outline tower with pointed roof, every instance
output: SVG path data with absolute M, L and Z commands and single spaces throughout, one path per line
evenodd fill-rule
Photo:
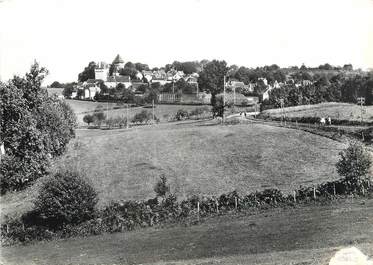
M 117 55 L 114 59 L 112 63 L 112 64 L 114 67 L 114 72 L 112 72 L 116 75 L 118 75 L 120 69 L 124 68 L 124 61 L 118 53 Z

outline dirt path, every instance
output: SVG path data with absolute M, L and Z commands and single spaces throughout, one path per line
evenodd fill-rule
M 373 256 L 373 199 L 367 200 L 354 200 L 348 199 L 331 205 L 321 206 L 313 205 L 284 209 L 273 209 L 254 215 L 222 216 L 209 219 L 202 224 L 190 227 L 177 226 L 160 229 L 151 228 L 137 231 L 49 242 L 37 243 L 33 245 L 25 246 L 7 247 L 2 249 L 2 258 L 5 264 L 125 264 L 180 262 L 171 264 L 226 264 L 291 264 L 295 260 L 304 264 L 322 264 L 341 246 L 356 245 L 368 255 Z

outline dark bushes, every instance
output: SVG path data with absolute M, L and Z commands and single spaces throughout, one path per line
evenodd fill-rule
M 75 172 L 66 171 L 57 173 L 43 185 L 35 203 L 35 210 L 39 218 L 45 220 L 45 224 L 51 229 L 56 230 L 67 224 L 78 224 L 90 219 L 94 216 L 95 210 L 95 206 L 98 200 L 97 194 L 92 186 Z
M 43 207 L 38 206 L 37 211 L 27 214 L 28 219 L 24 217 L 17 221 L 9 221 L 1 227 L 2 243 L 12 244 L 16 242 L 27 242 L 31 240 L 36 240 L 77 236 L 83 236 L 132 230 L 138 228 L 177 222 L 188 224 L 194 224 L 203 217 L 235 211 L 251 211 L 259 209 L 263 210 L 268 208 L 293 206 L 300 203 L 327 202 L 336 198 L 350 194 L 366 196 L 373 193 L 373 189 L 368 179 L 362 179 L 360 189 L 352 189 L 351 184 L 347 179 L 338 180 L 311 187 L 301 187 L 293 193 L 287 195 L 276 189 L 268 189 L 242 196 L 235 191 L 216 197 L 203 197 L 193 196 L 181 201 L 177 200 L 176 196 L 168 192 L 160 194 L 162 199 L 156 198 L 145 201 L 134 201 L 112 202 L 100 211 L 94 212 L 95 196 L 88 196 L 87 200 L 93 201 L 87 207 L 71 207 L 77 199 L 65 201 L 69 207 L 63 207 L 55 212 L 55 204 L 47 204 Z M 53 182 L 54 191 L 61 190 L 65 195 L 65 185 L 57 185 Z M 73 198 L 68 195 L 59 196 L 55 198 Z M 51 196 L 45 196 L 49 203 Z M 46 209 L 43 213 L 40 209 Z M 58 213 L 58 219 L 54 213 Z M 48 215 L 51 219 L 45 219 Z M 88 212 L 83 211 L 90 208 Z M 50 194 L 58 194 L 54 192 Z M 52 211 L 52 215 L 48 214 Z

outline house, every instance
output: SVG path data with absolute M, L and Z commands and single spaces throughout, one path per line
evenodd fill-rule
M 83 90 L 84 90 L 83 97 L 84 99 L 88 99 L 93 100 L 97 93 L 98 94 L 99 94 L 101 90 L 100 91 L 100 87 L 95 84 L 96 85 L 90 85 L 86 86 Z
M 98 62 L 96 67 L 95 70 L 95 78 L 96 80 L 100 80 L 105 81 L 109 75 L 109 65 L 104 62 Z
M 250 101 L 249 101 L 247 97 L 240 93 L 237 93 L 230 92 L 226 93 L 221 93 L 216 95 L 217 98 L 220 97 L 224 98 L 225 95 L 225 104 L 228 105 L 248 105 L 252 102 Z
M 148 71 L 144 70 L 142 72 L 143 77 L 148 83 L 152 81 L 153 74 L 152 71 Z
M 132 86 L 132 82 L 131 81 L 130 76 L 126 76 L 116 75 L 115 76 L 111 76 L 107 78 L 107 80 L 103 83 L 109 88 L 114 88 L 120 83 L 121 83 L 126 87 L 124 88 L 128 88 Z

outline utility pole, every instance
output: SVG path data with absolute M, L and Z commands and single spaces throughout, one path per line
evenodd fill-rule
M 234 92 L 234 102 L 233 107 L 235 111 L 236 97 L 236 90 L 235 92 L 236 88 L 236 87 L 233 88 Z
M 361 97 L 357 98 L 358 105 L 359 104 L 360 104 L 361 114 L 361 123 L 363 123 L 363 113 L 364 111 L 363 106 L 365 103 L 365 99 L 364 97 Z
M 128 109 L 129 105 L 127 103 L 126 114 L 126 126 L 127 130 L 129 128 L 129 124 Z
M 225 106 L 225 89 L 226 91 L 225 86 L 225 84 L 226 78 L 224 74 L 223 85 L 223 124 L 225 121 L 225 108 L 224 110 Z
M 108 100 L 107 103 L 107 119 L 109 119 L 108 105 Z
M 153 124 L 154 122 L 154 98 L 152 101 L 152 112 Z
M 283 121 L 285 117 L 284 112 L 284 99 L 280 99 L 280 101 L 281 115 L 282 117 L 281 122 L 282 124 L 282 119 Z M 285 124 L 286 126 L 286 122 L 285 120 Z

